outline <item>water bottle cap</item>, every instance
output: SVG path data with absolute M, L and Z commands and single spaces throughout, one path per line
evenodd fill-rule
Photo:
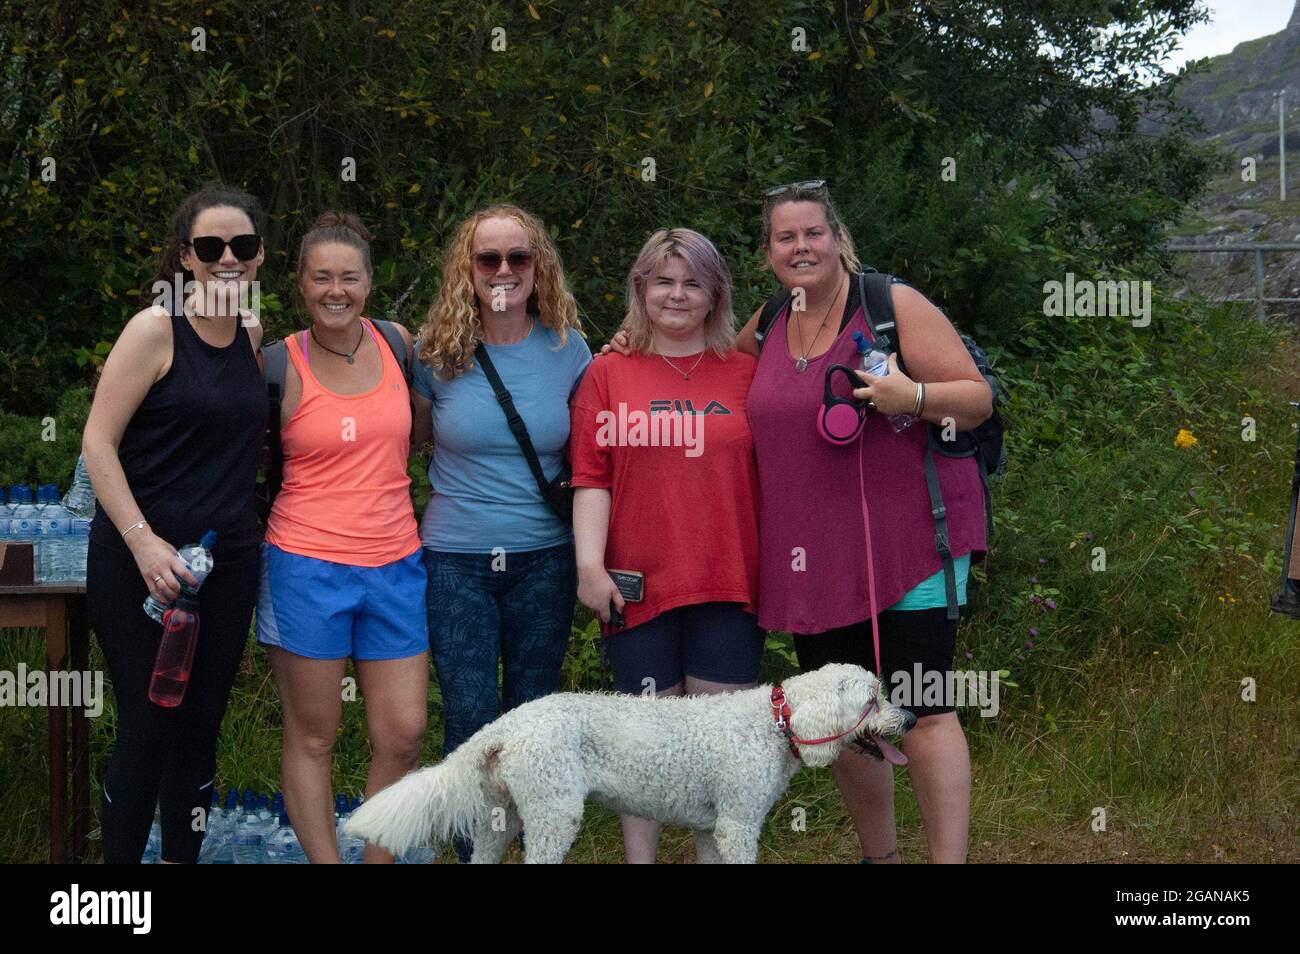
M 336 811 L 340 813 L 344 813 L 348 810 L 349 804 L 349 796 L 343 793 L 336 794 L 335 803 Z
M 851 333 L 859 353 L 864 354 L 868 353 L 871 349 L 871 345 L 860 331 L 855 330 Z
M 279 825 L 282 827 L 290 827 L 290 822 L 286 812 L 280 812 L 278 819 Z
M 217 532 L 211 529 L 204 533 L 200 541 L 201 546 L 210 553 L 212 550 L 217 538 Z

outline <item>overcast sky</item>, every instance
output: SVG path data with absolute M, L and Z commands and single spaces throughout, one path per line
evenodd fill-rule
M 1196 25 L 1185 35 L 1182 46 L 1166 65 L 1171 70 L 1181 67 L 1187 60 L 1226 53 L 1242 42 L 1282 31 L 1288 23 L 1296 0 L 1203 0 L 1203 4 L 1210 12 L 1211 22 Z

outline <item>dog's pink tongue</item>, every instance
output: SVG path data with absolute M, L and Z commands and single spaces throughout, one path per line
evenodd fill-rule
M 906 756 L 888 741 L 884 737 L 872 736 L 873 741 L 878 747 L 881 753 L 886 760 L 895 765 L 904 765 L 908 764 L 908 760 Z

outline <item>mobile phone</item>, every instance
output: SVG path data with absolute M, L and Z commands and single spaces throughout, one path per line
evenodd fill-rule
M 626 602 L 638 602 L 642 600 L 644 595 L 644 573 L 637 571 L 613 569 L 607 569 L 608 573 L 615 583 L 620 593 Z

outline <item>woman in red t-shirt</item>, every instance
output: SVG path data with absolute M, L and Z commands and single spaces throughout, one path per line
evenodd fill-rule
M 629 273 L 627 328 L 632 354 L 625 360 L 592 363 L 574 399 L 571 441 L 575 495 L 574 522 L 580 600 L 609 624 L 612 606 L 623 615 L 623 627 L 609 626 L 608 652 L 618 691 L 664 696 L 724 692 L 748 688 L 757 681 L 764 635 L 756 624 L 757 568 L 757 472 L 745 401 L 758 362 L 736 350 L 730 272 L 716 248 L 702 234 L 686 229 L 665 229 L 651 235 Z M 654 862 L 659 824 L 625 814 L 623 828 L 628 862 Z M 610 569 L 643 574 L 643 599 L 626 602 L 609 573 Z

